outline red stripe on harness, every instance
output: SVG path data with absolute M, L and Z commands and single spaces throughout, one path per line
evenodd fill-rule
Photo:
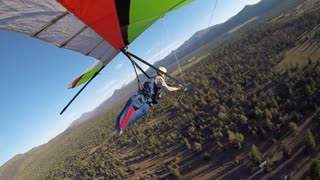
M 121 123 L 120 128 L 121 130 L 125 128 L 125 127 L 128 122 L 128 121 L 134 113 L 135 111 L 136 110 L 132 107 L 131 106 L 128 112 Z

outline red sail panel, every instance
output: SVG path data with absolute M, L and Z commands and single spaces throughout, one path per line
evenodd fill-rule
M 115 4 L 115 0 L 56 0 L 60 3 L 67 9 L 80 19 L 87 25 L 90 27 L 115 48 L 118 49 L 125 47 L 120 28 L 120 24 L 118 18 Z
M 81 80 L 82 76 L 83 75 L 80 76 L 73 81 L 69 86 L 69 88 L 73 88 L 77 86 L 77 83 Z

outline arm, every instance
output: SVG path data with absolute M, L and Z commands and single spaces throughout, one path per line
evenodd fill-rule
M 167 85 L 164 79 L 165 78 L 163 78 L 159 76 L 158 75 L 155 79 L 155 82 L 156 86 L 167 91 L 175 91 L 180 90 L 180 86 L 179 88 L 177 87 L 171 87 Z

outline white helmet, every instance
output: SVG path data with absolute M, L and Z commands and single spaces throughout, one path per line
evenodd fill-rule
M 162 72 L 167 73 L 167 71 L 165 67 L 159 67 L 159 70 L 164 71 Z M 159 73 L 161 73 L 160 71 Z

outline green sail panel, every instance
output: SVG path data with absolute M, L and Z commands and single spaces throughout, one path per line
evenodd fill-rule
M 86 82 L 92 78 L 102 67 L 103 69 L 103 64 L 100 64 L 91 69 L 86 72 L 74 80 L 69 86 L 69 88 L 74 88 Z
M 131 0 L 130 8 L 128 34 L 128 42 L 130 43 L 135 39 L 144 31 L 157 20 L 167 13 L 180 7 L 192 2 L 192 0 L 163 0 L 159 1 L 153 0 Z

